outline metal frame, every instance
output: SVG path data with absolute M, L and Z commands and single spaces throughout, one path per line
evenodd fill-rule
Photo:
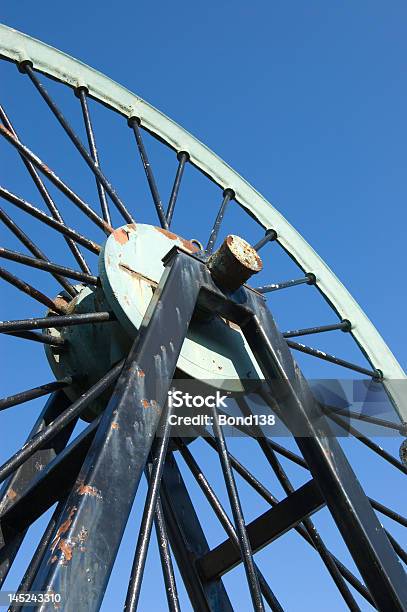
M 234 193 L 234 199 L 256 219 L 263 227 L 277 231 L 276 240 L 305 273 L 310 273 L 315 276 L 317 288 L 342 320 L 349 320 L 352 324 L 351 334 L 374 369 L 383 372 L 383 383 L 402 421 L 407 422 L 407 400 L 398 383 L 391 382 L 406 379 L 405 373 L 374 326 L 341 282 L 306 241 L 269 202 L 221 159 L 181 127 L 139 97 L 106 76 L 56 49 L 4 25 L 0 25 L 0 56 L 21 64 L 29 62 L 37 70 L 75 89 L 85 88 L 89 96 L 99 101 L 128 118 L 137 118 L 140 126 L 148 131 L 179 153 L 186 152 L 189 157 L 189 161 L 224 190 L 231 189 Z
M 295 492 L 288 483 L 288 496 L 246 528 L 231 470 L 232 462 L 219 428 L 215 429 L 226 482 L 234 512 L 236 532 L 241 550 L 241 558 L 251 559 L 250 545 L 256 550 L 300 523 L 324 504 L 328 507 L 379 609 L 407 610 L 407 578 L 385 533 L 335 437 L 331 433 L 327 419 L 295 364 L 288 348 L 261 296 L 248 288 L 242 288 L 234 294 L 225 294 L 214 282 L 204 260 L 175 247 L 165 258 L 166 269 L 145 316 L 140 333 L 126 361 L 109 404 L 103 415 L 83 432 L 77 445 L 83 452 L 89 439 L 97 429 L 83 463 L 65 503 L 31 586 L 34 590 L 63 592 L 65 597 L 64 610 L 76 610 L 85 600 L 89 610 L 97 610 L 100 605 L 140 479 L 146 465 L 182 345 L 195 307 L 219 314 L 240 325 L 263 372 L 270 389 L 269 402 L 276 414 L 283 419 L 294 435 L 314 479 Z M 190 515 L 188 522 L 182 509 L 188 498 L 173 503 L 164 487 L 162 496 L 164 516 L 168 521 L 169 537 L 190 591 L 201 609 L 229 609 L 218 577 L 238 562 L 234 535 L 220 547 L 221 552 L 209 551 L 203 539 L 199 545 L 199 529 Z M 13 547 L 13 533 L 18 542 L 24 528 L 49 502 L 49 497 L 38 498 L 50 477 L 54 479 L 67 457 L 79 458 L 67 449 L 36 482 L 31 483 L 19 503 L 11 503 L 2 517 L 2 525 Z M 153 514 L 158 498 L 160 477 L 163 467 L 164 485 L 172 480 L 175 467 L 164 467 L 164 459 L 169 430 L 164 424 L 165 435 L 157 439 L 158 447 L 143 519 L 144 527 L 140 545 L 145 552 L 136 554 L 131 581 L 140 585 Z M 263 610 L 255 566 L 248 564 L 247 573 L 255 610 Z M 196 541 L 195 560 L 201 571 L 184 567 L 189 560 L 182 545 L 184 529 L 195 532 L 195 539 L 186 538 L 189 547 Z M 215 576 L 208 569 L 211 557 L 222 560 Z M 23 504 L 28 494 L 43 501 L 38 504 Z M 128 610 L 135 609 L 138 595 L 128 598 Z M 111 464 L 116 464 L 116 477 L 112 479 Z

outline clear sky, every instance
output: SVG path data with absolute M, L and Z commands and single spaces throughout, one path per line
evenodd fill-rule
M 228 162 L 274 204 L 324 258 L 367 313 L 404 367 L 407 362 L 405 326 L 406 164 L 406 4 L 400 1 L 308 1 L 163 2 L 97 1 L 65 3 L 2 0 L 0 21 L 58 48 L 92 66 L 129 88 L 182 125 Z M 27 144 L 96 207 L 95 187 L 71 145 L 27 81 L 12 65 L 0 64 L 3 104 Z M 286 610 L 326 611 L 346 609 L 315 553 L 290 533 L 257 557 Z M 110 119 L 110 112 L 91 106 L 104 169 L 138 220 L 156 223 L 135 147 L 122 118 Z M 181 234 L 205 241 L 222 195 L 216 187 L 186 175 L 173 228 Z M 22 365 L 23 341 L 1 338 L 2 396 L 52 380 L 40 346 L 29 347 Z M 276 295 L 270 305 L 281 329 L 330 323 L 335 318 L 320 298 L 308 298 L 308 287 L 296 287 L 290 297 Z M 346 442 L 369 492 L 403 510 L 398 477 L 348 441 Z M 2 417 L 0 456 L 2 462 L 21 445 L 44 400 L 7 410 Z M 129 523 L 128 546 L 122 551 L 102 608 L 107 611 L 120 609 L 135 541 L 138 511 L 144 500 L 140 494 Z M 0 143 L 0 183 L 41 207 L 41 202 L 9 144 Z M 163 609 L 165 599 L 155 551 L 150 555 L 140 607 L 143 611 Z M 2 283 L 1 319 L 41 316 L 45 310 Z M 59 239 L 6 204 L 7 209 L 57 262 L 73 265 L 66 250 L 58 256 Z M 264 252 L 269 267 L 260 280 L 274 282 L 302 274 L 271 244 Z M 147 138 L 152 163 L 164 167 L 157 181 L 166 202 L 176 166 L 172 156 Z M 363 357 L 343 333 L 317 338 L 308 343 L 363 364 Z M 225 229 L 240 234 L 255 243 L 260 231 L 231 206 L 225 218 Z M 277 495 L 282 495 L 263 460 L 253 458 L 245 441 L 230 442 Z M 77 101 L 53 82 L 48 87 L 84 139 Z M 240 568 L 226 578 L 226 585 L 234 589 L 233 602 L 237 610 L 249 609 L 248 594 Z M 316 378 L 350 375 L 306 356 L 299 360 L 307 375 Z M 32 273 L 7 262 L 5 266 L 54 296 L 58 287 L 41 272 Z M 268 507 L 242 485 L 245 515 L 249 521 Z M 64 214 L 72 225 L 100 240 L 101 236 L 63 200 Z M 349 559 L 325 513 L 318 519 L 329 542 L 343 559 Z M 222 530 L 212 521 L 209 537 L 212 546 L 222 539 Z M 23 251 L 2 227 L 1 242 L 9 248 Z M 201 462 L 215 467 L 216 461 L 202 448 L 196 447 Z M 17 560 L 20 573 L 29 556 L 28 543 Z M 296 469 L 290 472 L 296 485 L 304 482 L 304 475 Z M 219 475 L 213 478 L 221 498 L 227 503 Z M 8 588 L 18 585 L 18 569 L 9 578 Z M 384 441 L 396 453 L 400 439 Z M 180 585 L 182 609 L 189 608 Z M 362 610 L 371 609 L 361 600 Z

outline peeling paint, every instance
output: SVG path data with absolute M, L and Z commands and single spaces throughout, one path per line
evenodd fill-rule
M 123 228 L 119 228 L 119 229 L 113 231 L 112 234 L 114 238 L 118 243 L 122 245 L 126 243 L 129 239 L 129 236 L 127 231 Z
M 15 499 L 17 496 L 17 494 L 15 490 L 11 488 L 7 491 L 7 497 L 11 500 L 15 500 Z
M 78 494 L 82 496 L 85 495 L 89 495 L 97 498 L 101 500 L 102 496 L 99 490 L 95 487 L 94 486 L 81 484 L 76 490 Z

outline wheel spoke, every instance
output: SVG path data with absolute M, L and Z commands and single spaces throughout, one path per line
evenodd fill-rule
M 2 482 L 29 458 L 35 452 L 60 432 L 67 424 L 80 415 L 90 402 L 98 397 L 113 384 L 118 377 L 124 364 L 124 360 L 122 360 L 77 400 L 62 413 L 48 426 L 40 431 L 32 438 L 4 464 L 0 468 L 0 482 Z
M 267 229 L 269 230 L 266 230 L 265 236 L 257 243 L 252 247 L 257 251 L 258 251 L 269 242 L 274 241 L 277 239 L 277 233 L 276 231 L 272 229 Z
M 65 341 L 61 337 L 52 336 L 49 334 L 30 331 L 23 331 L 3 332 L 8 335 L 28 340 L 53 346 L 63 347 L 65 345 Z
M 297 279 L 290 280 L 282 282 L 257 287 L 254 289 L 260 293 L 266 293 L 275 291 L 296 286 L 303 284 L 307 284 L 312 285 L 316 283 L 315 276 L 311 273 L 307 273 L 304 277 Z
M 167 530 L 162 507 L 160 494 L 158 495 L 154 519 L 161 562 L 169 611 L 172 612 L 180 612 L 180 609 L 174 572 L 168 538 Z
M 97 285 L 99 281 L 97 277 L 73 270 L 64 266 L 32 257 L 0 247 L 0 257 L 19 263 L 45 271 L 53 272 L 59 274 L 78 280 L 86 284 Z
M 84 324 L 108 322 L 116 319 L 110 312 L 97 312 L 95 313 L 89 313 L 65 315 L 52 317 L 37 318 L 8 321 L 4 321 L 0 322 L 0 333 L 16 332 L 28 330 L 39 329 L 58 328 Z
M 153 458 L 151 468 L 151 474 L 148 478 L 149 484 L 135 553 L 124 608 L 126 612 L 134 612 L 137 608 L 142 582 L 149 544 L 154 516 L 156 509 L 164 463 L 166 457 L 171 427 L 169 419 L 174 409 L 167 404 L 162 413 L 161 426 L 156 439 L 157 440 L 156 447 L 152 452 Z
M 378 370 L 371 370 L 326 353 L 322 351 L 302 344 L 287 340 L 287 345 L 293 349 L 310 355 L 329 362 L 366 375 L 376 380 L 381 380 L 382 376 L 381 372 Z
M 322 407 L 327 416 L 343 429 L 348 432 L 356 438 L 363 444 L 369 448 L 399 470 L 405 474 L 407 474 L 407 467 L 371 440 L 362 434 L 360 431 L 337 415 L 334 411 L 327 409 L 323 406 Z
M 57 207 L 32 163 L 30 162 L 20 153 L 20 156 L 41 195 L 46 205 L 52 214 L 53 218 L 63 224 L 64 222 L 62 217 Z M 90 274 L 90 270 L 81 252 L 76 244 L 69 238 L 65 236 L 64 238 L 77 262 L 83 271 Z M 0 117 L 6 127 L 15 137 L 18 141 L 18 136 L 3 108 L 0 105 Z
M 230 461 L 232 466 L 241 477 L 267 502 L 272 506 L 278 505 L 279 500 L 274 496 L 270 492 L 261 482 L 230 453 L 229 454 Z M 372 598 L 366 587 L 331 553 L 330 553 L 340 572 L 348 581 L 371 605 L 375 606 Z M 315 546 L 305 529 L 300 525 L 294 528 L 315 550 Z M 202 439 L 214 450 L 217 451 L 216 440 L 205 431 Z
M 60 314 L 64 314 L 66 309 L 62 307 L 60 303 L 56 300 L 52 300 L 41 292 L 29 284 L 15 276 L 5 269 L 0 266 L 0 278 L 2 278 L 12 285 L 14 286 L 24 293 L 28 295 L 51 310 Z
M 223 193 L 223 199 L 216 218 L 207 243 L 206 251 L 207 255 L 211 255 L 216 241 L 219 233 L 221 223 L 223 219 L 227 206 L 229 202 L 235 196 L 234 192 L 230 189 L 226 189 Z
M 176 443 L 188 467 L 205 496 L 230 539 L 234 542 L 236 548 L 240 551 L 238 537 L 235 529 L 227 514 L 198 464 L 186 445 L 181 440 L 177 440 Z M 255 563 L 255 568 L 262 593 L 267 602 L 273 611 L 278 611 L 282 612 L 283 609 L 268 584 L 257 565 Z
M 104 174 L 88 152 L 83 144 L 61 112 L 44 87 L 29 64 L 30 63 L 26 63 L 19 67 L 26 72 L 34 85 L 65 131 L 89 167 L 108 193 L 113 202 L 125 220 L 129 223 L 133 223 L 134 221 L 127 209 L 110 183 L 106 178 Z M 106 227 L 108 228 L 108 223 Z
M 72 377 L 66 377 L 65 378 L 47 383 L 43 385 L 0 399 L 0 411 L 4 410 L 10 407 L 24 403 L 29 401 L 49 394 L 60 389 L 66 388 L 72 384 Z
M 76 92 L 80 100 L 84 122 L 90 151 L 93 160 L 96 166 L 99 167 L 99 158 L 92 124 L 87 101 L 87 90 L 83 87 L 79 87 Z M 96 176 L 96 182 L 101 208 L 103 219 L 111 226 L 111 219 L 105 191 L 98 177 Z
M 173 215 L 182 177 L 184 171 L 185 165 L 189 158 L 189 154 L 182 151 L 177 156 L 179 163 L 176 174 L 170 198 L 167 210 L 166 217 L 167 222 L 169 228 L 172 221 Z
M 27 569 L 17 589 L 17 594 L 26 593 L 31 590 L 31 587 L 45 551 L 51 543 L 55 528 L 64 508 L 65 499 L 63 499 L 58 504 L 44 532 Z M 13 604 L 9 608 L 9 612 L 18 612 L 21 610 L 21 606 Z
M 406 425 L 402 423 L 396 423 L 382 419 L 366 415 L 352 411 L 346 409 L 346 411 L 335 408 L 335 407 L 324 404 L 325 411 L 331 411 L 341 417 L 342 416 L 348 419 L 355 419 L 363 421 L 400 432 L 401 434 L 405 433 L 406 429 Z
M 71 228 L 49 216 L 45 213 L 11 192 L 0 186 L 0 196 L 14 205 L 18 208 L 26 212 L 62 234 L 71 238 L 75 241 L 81 244 L 90 251 L 95 254 L 99 254 L 101 249 L 99 245 L 90 240 Z M 90 273 L 90 268 L 86 265 L 85 273 Z
M 361 611 L 345 582 L 315 526 L 310 518 L 306 517 L 302 522 L 318 553 L 350 610 L 356 612 Z M 287 496 L 292 494 L 295 490 L 287 475 L 273 450 L 269 446 L 265 438 L 261 427 L 255 425 L 251 428 L 256 437 L 257 442 L 264 454 Z M 243 398 L 238 403 L 243 415 L 248 417 L 252 416 L 252 412 Z
M 133 130 L 136 140 L 137 145 L 146 175 L 159 220 L 162 228 L 167 229 L 169 228 L 162 203 L 158 190 L 154 176 L 142 138 L 138 120 L 137 118 L 133 117 L 128 120 L 128 124 Z
M 0 134 L 22 154 L 27 159 L 33 163 L 56 187 L 70 199 L 72 203 L 76 206 L 89 218 L 104 231 L 112 232 L 114 230 L 100 217 L 94 212 L 90 206 L 86 203 L 67 185 L 39 158 L 29 149 L 18 140 L 14 136 L 10 131 L 0 124 Z
M 248 583 L 254 609 L 258 611 L 264 610 L 257 574 L 255 570 L 250 543 L 247 533 L 237 488 L 231 466 L 230 459 L 222 429 L 218 421 L 218 416 L 215 406 L 212 410 L 213 418 L 213 425 L 216 443 L 226 486 L 236 528 L 242 560 L 244 564 Z
M 39 248 L 35 244 L 17 225 L 5 212 L 4 210 L 0 208 L 0 218 L 10 230 L 30 252 L 38 258 L 45 261 L 50 261 Z M 67 292 L 67 293 L 73 297 L 77 295 L 78 291 L 63 277 L 56 274 L 52 274 L 53 276 Z
M 284 338 L 288 338 L 301 336 L 320 333 L 337 330 L 341 330 L 347 332 L 351 330 L 351 324 L 348 320 L 344 320 L 339 323 L 321 326 L 300 329 L 287 331 L 282 333 Z

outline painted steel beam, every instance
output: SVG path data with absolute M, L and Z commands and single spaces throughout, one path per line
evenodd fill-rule
M 314 480 L 311 480 L 246 526 L 253 554 L 301 523 L 307 517 L 313 514 L 325 505 L 325 501 Z M 241 557 L 235 543 L 229 538 L 201 558 L 198 563 L 200 571 L 206 580 L 218 579 L 224 574 L 232 569 L 241 562 Z
M 210 553 L 210 549 L 195 509 L 172 452 L 167 458 L 164 469 L 161 487 L 161 499 L 164 516 L 170 542 L 180 572 L 194 610 L 205 612 L 232 612 L 233 609 L 223 585 L 219 579 L 207 579 L 199 572 L 197 561 L 203 556 Z
M 15 503 L 22 497 L 35 477 L 60 453 L 67 443 L 74 427 L 76 422 L 72 422 L 45 447 L 35 453 L 11 476 L 4 483 L 0 492 L 0 517 Z M 25 529 L 8 537 L 3 532 L 0 520 L 0 586 L 5 579 L 25 536 Z M 70 402 L 66 395 L 61 390 L 49 398 L 30 433 L 27 440 L 33 437 L 40 431 L 47 427 L 55 418 L 69 406 Z
M 64 595 L 64 612 L 81 610 L 85 601 L 88 612 L 99 610 L 140 479 L 144 470 L 178 358 L 195 306 L 200 287 L 190 281 L 196 261 L 185 257 L 175 257 L 167 267 L 146 312 L 141 328 L 124 366 L 110 401 L 104 412 L 97 432 L 72 490 L 67 499 L 66 506 L 55 532 L 52 545 L 46 552 L 37 575 L 32 585 L 33 590 L 44 591 L 53 590 Z

